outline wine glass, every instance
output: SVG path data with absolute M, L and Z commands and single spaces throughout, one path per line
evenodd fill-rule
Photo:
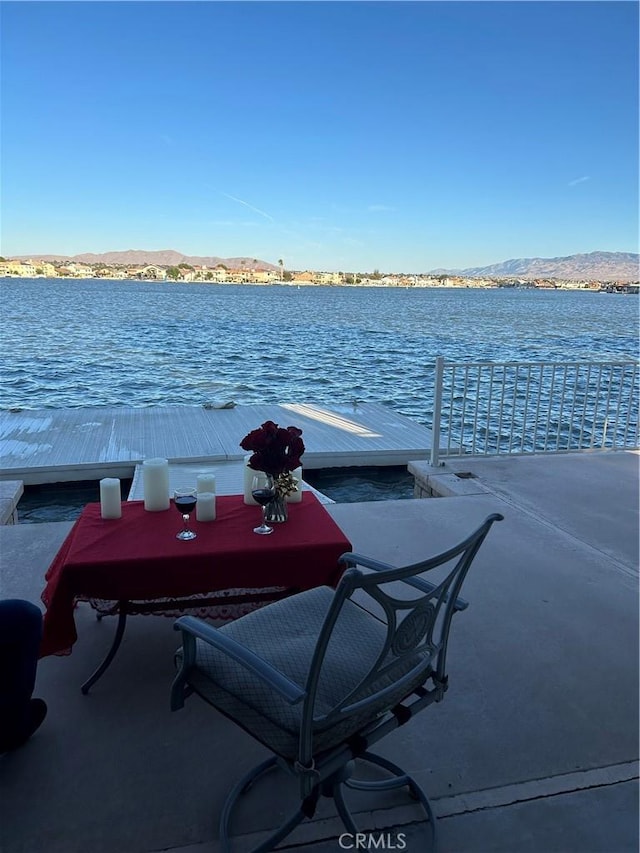
M 253 476 L 252 485 L 252 497 L 262 508 L 262 524 L 258 527 L 254 528 L 254 533 L 267 535 L 273 532 L 273 528 L 266 524 L 266 506 L 275 496 L 275 484 L 272 476 L 264 472 L 258 472 Z
M 176 489 L 174 492 L 174 503 L 177 510 L 181 513 L 183 521 L 183 528 L 176 536 L 177 539 L 184 540 L 196 539 L 196 533 L 189 529 L 189 521 L 190 513 L 194 510 L 197 500 L 197 493 L 196 489 L 188 488 L 186 489 Z

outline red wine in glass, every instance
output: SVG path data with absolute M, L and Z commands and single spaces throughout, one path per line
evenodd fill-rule
M 173 499 L 177 509 L 182 513 L 188 515 L 192 512 L 196 505 L 196 496 L 187 495 L 189 496 L 180 496 Z
M 257 503 L 261 506 L 267 505 L 273 498 L 274 494 L 273 490 L 265 488 L 260 488 L 252 491 L 252 496 Z
M 266 523 L 266 507 L 275 496 L 276 492 L 273 477 L 263 472 L 259 472 L 254 475 L 252 483 L 252 497 L 262 508 L 262 524 L 258 527 L 254 528 L 254 533 L 265 535 L 273 532 L 273 528 Z
M 196 505 L 197 499 L 197 493 L 195 489 L 177 489 L 174 493 L 174 503 L 177 510 L 181 513 L 183 521 L 183 529 L 175 537 L 181 540 L 191 540 L 196 538 L 196 533 L 189 529 L 189 518 Z

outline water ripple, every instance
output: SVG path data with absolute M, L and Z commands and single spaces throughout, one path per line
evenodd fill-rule
M 206 402 L 234 400 L 239 404 L 270 402 L 311 402 L 328 405 L 358 400 L 383 402 L 426 423 L 436 354 L 454 361 L 555 361 L 628 359 L 638 357 L 637 327 L 638 303 L 634 296 L 527 290 L 344 288 L 173 284 L 169 283 L 0 279 L 4 326 L 2 339 L 3 381 L 0 391 L 0 408 L 32 409 L 89 406 L 200 405 Z

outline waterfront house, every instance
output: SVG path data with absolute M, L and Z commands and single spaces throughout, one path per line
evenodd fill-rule
M 166 280 L 166 269 L 165 269 L 156 265 L 148 265 L 141 270 L 140 275 L 141 279 L 162 280 Z
M 0 262 L 0 276 L 36 277 L 36 267 L 30 260 L 26 261 L 15 261 Z

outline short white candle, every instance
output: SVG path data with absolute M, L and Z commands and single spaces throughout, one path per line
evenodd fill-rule
M 101 515 L 102 519 L 115 519 L 120 518 L 122 514 L 121 499 L 121 487 L 120 480 L 116 478 L 105 478 L 100 481 L 100 493 Z
M 210 492 L 198 492 L 196 507 L 196 520 L 202 522 L 213 521 L 216 517 L 216 508 L 215 503 L 216 497 L 214 493 Z
M 149 511 L 160 511 L 168 509 L 170 505 L 169 488 L 169 477 L 168 460 L 160 458 L 154 458 L 143 461 L 143 482 L 144 504 L 145 509 Z
M 287 496 L 286 497 L 286 502 L 291 503 L 297 503 L 302 501 L 302 467 L 298 467 L 293 471 L 291 472 L 293 477 L 298 481 L 297 487 L 297 491 Z
M 252 505 L 257 506 L 257 502 L 252 498 L 252 488 L 253 478 L 257 472 L 248 466 L 248 462 L 251 457 L 251 454 L 244 457 L 244 484 L 243 488 L 244 498 L 244 503 L 247 505 Z
M 215 475 L 211 473 L 202 473 L 197 476 L 197 493 L 216 493 L 216 482 Z

